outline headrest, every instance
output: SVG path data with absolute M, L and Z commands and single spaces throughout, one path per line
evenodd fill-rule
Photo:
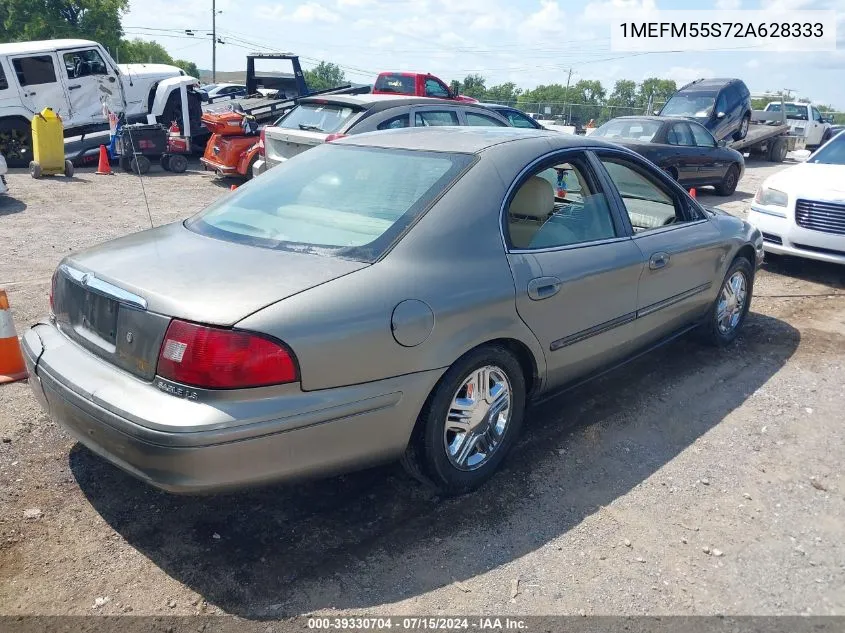
M 529 217 L 540 220 L 546 220 L 554 211 L 554 191 L 551 183 L 542 177 L 532 176 L 522 185 L 510 204 L 509 210 L 511 214 Z

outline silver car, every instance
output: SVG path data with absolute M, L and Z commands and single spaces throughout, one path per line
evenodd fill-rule
M 228 195 L 191 219 L 131 235 L 66 257 L 54 275 L 50 315 L 24 334 L 23 345 L 35 396 L 82 444 L 137 477 L 171 492 L 200 492 L 345 471 L 400 458 L 411 473 L 449 494 L 469 491 L 491 477 L 515 442 L 528 402 L 605 370 L 695 327 L 718 346 L 733 342 L 749 310 L 755 273 L 763 258 L 761 233 L 740 219 L 703 208 L 660 170 L 630 151 L 592 139 L 533 130 L 457 127 L 403 130 L 354 136 L 307 151 Z
M 253 168 L 253 175 L 257 176 L 300 153 L 323 143 L 354 134 L 411 127 L 454 126 L 510 126 L 507 118 L 485 107 L 451 100 L 378 94 L 328 95 L 305 98 L 273 124 L 262 129 L 259 144 L 259 157 Z

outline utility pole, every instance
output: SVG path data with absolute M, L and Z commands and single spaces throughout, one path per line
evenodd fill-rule
M 567 80 L 564 97 L 564 115 L 568 99 L 568 93 L 572 72 L 572 68 L 570 67 L 568 74 Z M 566 124 L 569 125 L 571 116 L 571 105 L 569 115 L 566 120 Z
M 212 0 L 212 40 L 213 44 L 212 57 L 212 83 L 216 83 L 216 46 L 217 42 L 216 31 L 216 0 Z

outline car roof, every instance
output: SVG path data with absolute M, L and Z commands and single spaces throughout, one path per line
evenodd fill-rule
M 375 111 L 407 105 L 446 105 L 452 107 L 470 107 L 480 105 L 452 100 L 438 99 L 426 97 L 418 97 L 397 95 L 361 94 L 359 95 L 317 95 L 300 99 L 299 104 L 313 103 L 358 106 L 364 106 L 369 110 Z
M 6 43 L 0 44 L 0 55 L 23 54 L 30 53 L 49 52 L 54 50 L 81 47 L 99 46 L 97 42 L 89 40 L 79 39 L 57 39 L 55 40 L 48 40 L 21 42 Z
M 619 149 L 616 145 L 584 136 L 563 134 L 557 131 L 510 127 L 436 126 L 408 128 L 363 133 L 332 142 L 338 144 L 460 153 L 478 153 L 488 148 L 505 143 L 528 141 L 536 140 L 540 138 L 551 140 L 556 149 L 584 147 L 610 147 Z
M 701 79 L 690 83 L 680 88 L 677 92 L 691 92 L 704 91 L 711 92 L 722 88 L 732 83 L 742 83 L 741 80 L 734 78 L 708 78 L 706 79 Z

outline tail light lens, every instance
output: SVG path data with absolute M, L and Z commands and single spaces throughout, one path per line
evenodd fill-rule
M 294 382 L 298 378 L 295 360 L 291 351 L 281 343 L 257 334 L 195 324 L 174 319 L 168 327 L 159 355 L 157 373 L 161 377 L 191 386 L 213 389 L 230 389 L 256 387 Z
M 259 135 L 258 148 L 258 152 L 260 156 L 265 157 L 265 129 L 261 128 Z
M 327 136 L 325 140 L 326 143 L 339 139 L 344 138 L 349 135 L 341 133 L 340 133 L 332 133 Z

